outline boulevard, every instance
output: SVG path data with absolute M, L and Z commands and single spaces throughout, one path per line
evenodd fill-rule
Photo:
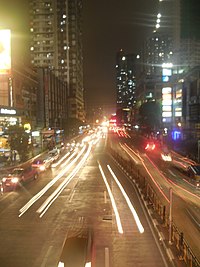
M 123 150 L 120 144 L 127 138 L 118 138 L 114 133 L 104 134 L 100 133 L 92 135 L 78 147 L 69 153 L 66 149 L 55 166 L 40 174 L 39 178 L 28 183 L 14 191 L 2 193 L 0 201 L 0 212 L 1 216 L 0 227 L 0 241 L 1 247 L 0 254 L 1 266 L 21 266 L 34 267 L 43 266 L 54 267 L 59 266 L 60 258 L 65 241 L 70 238 L 84 236 L 88 231 L 92 231 L 92 241 L 90 262 L 91 266 L 99 267 L 148 266 L 156 267 L 171 266 L 186 266 L 184 262 L 177 259 L 170 248 L 166 249 L 161 242 L 139 193 L 138 189 L 119 166 L 109 152 L 110 143 L 122 152 L 127 159 L 131 156 Z M 190 226 L 190 234 L 198 253 L 198 229 L 190 222 L 190 218 L 186 213 L 182 198 L 178 193 L 174 198 L 174 211 L 173 216 L 180 217 L 180 222 L 183 215 Z M 165 195 L 167 195 L 168 186 L 166 181 L 161 182 L 161 176 L 157 173 L 156 179 L 162 187 Z M 149 171 L 153 168 L 148 166 Z M 146 156 L 141 154 L 141 158 Z M 143 166 L 140 171 L 144 171 Z

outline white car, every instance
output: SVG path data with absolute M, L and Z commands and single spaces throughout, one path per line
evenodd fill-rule
M 58 151 L 51 151 L 48 153 L 49 157 L 50 159 L 51 157 L 52 162 L 55 162 L 57 159 L 58 161 L 59 155 Z

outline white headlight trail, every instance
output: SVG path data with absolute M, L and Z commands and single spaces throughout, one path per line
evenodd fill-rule
M 81 160 L 75 167 L 73 170 L 57 188 L 46 200 L 40 207 L 37 211 L 37 213 L 40 213 L 40 216 L 41 218 L 48 209 L 51 205 L 57 198 L 69 183 L 73 178 L 85 162 L 87 158 L 88 157 L 91 150 L 91 145 L 89 145 L 88 149 L 84 156 Z
M 98 163 L 101 174 L 103 178 L 105 184 L 107 188 L 108 193 L 110 197 L 113 208 L 115 214 L 118 230 L 118 231 L 121 235 L 123 232 L 123 230 L 119 214 L 115 201 L 114 197 L 113 196 L 109 185 L 107 181 L 106 177 L 100 164 Z
M 134 218 L 138 228 L 139 232 L 142 233 L 144 232 L 144 229 L 136 212 L 129 198 L 124 189 L 117 178 L 113 171 L 109 165 L 107 165 L 108 168 L 110 172 L 118 186 L 122 193 L 129 207 Z
M 74 160 L 67 165 L 63 170 L 61 170 L 59 174 L 51 181 L 40 191 L 27 202 L 20 210 L 19 218 L 20 217 L 33 205 L 33 204 L 49 190 L 59 179 L 65 175 L 65 174 L 72 166 L 80 157 L 84 151 L 85 149 L 85 147 L 84 147 Z

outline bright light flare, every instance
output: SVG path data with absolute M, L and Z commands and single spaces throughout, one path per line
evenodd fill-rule
M 170 154 L 161 154 L 162 160 L 167 162 L 171 162 L 172 160 L 172 158 Z
M 64 267 L 64 263 L 63 262 L 59 262 L 58 267 Z
M 11 66 L 11 31 L 8 29 L 4 29 L 0 30 L 0 74 L 7 74 L 10 72 Z
M 16 184 L 20 181 L 19 180 L 17 177 L 13 177 L 15 178 L 12 178 L 11 182 L 14 184 Z
M 44 171 L 45 170 L 45 166 L 43 165 L 39 167 L 40 171 Z

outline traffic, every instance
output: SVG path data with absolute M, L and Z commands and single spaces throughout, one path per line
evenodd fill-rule
M 137 239 L 133 239 L 133 243 L 140 239 L 139 235 L 143 234 L 145 239 L 146 231 L 149 231 L 144 219 L 141 215 L 142 208 L 136 208 L 130 200 L 134 194 L 134 198 L 138 194 L 131 188 L 128 174 L 123 177 L 117 166 L 109 155 L 109 146 L 116 150 L 119 155 L 128 158 L 129 166 L 134 165 L 139 171 L 144 176 L 148 175 L 161 194 L 165 202 L 169 205 L 168 187 L 176 181 L 178 186 L 184 188 L 182 183 L 185 173 L 177 169 L 180 174 L 175 178 L 167 176 L 173 169 L 173 161 L 178 159 L 189 162 L 185 159 L 164 147 L 160 147 L 156 141 L 152 142 L 144 142 L 142 147 L 134 147 L 136 139 L 132 136 L 130 132 L 127 133 L 122 130 L 106 132 L 106 128 L 94 129 L 87 133 L 78 137 L 77 139 L 66 142 L 61 148 L 55 148 L 39 155 L 22 166 L 17 166 L 2 178 L 2 195 L 6 198 L 2 198 L 2 203 L 6 200 L 7 192 L 14 191 L 7 199 L 12 198 L 18 203 L 18 212 L 17 216 L 25 221 L 28 216 L 45 220 L 50 216 L 57 216 L 59 212 L 64 213 L 63 221 L 73 218 L 74 220 L 72 228 L 81 225 L 84 220 L 85 212 L 87 212 L 87 206 L 94 201 L 94 196 L 98 197 L 98 201 L 93 204 L 96 209 L 103 199 L 104 205 L 103 209 L 100 204 L 100 209 L 105 211 L 102 220 L 116 222 L 116 232 L 118 228 L 118 234 L 125 236 L 134 229 L 134 236 L 137 235 Z M 70 240 L 70 234 L 65 242 L 76 240 L 73 250 L 75 254 L 80 242 L 82 245 L 81 232 L 75 232 Z M 82 262 L 88 266 L 92 266 L 91 262 L 87 262 L 84 250 L 87 245 L 87 237 L 83 244 L 80 258 Z M 56 262 L 59 267 L 65 262 L 65 256 L 69 258 L 69 251 L 67 248 Z M 101 179 L 106 186 L 102 195 L 99 184 Z M 113 210 L 112 217 L 108 216 L 107 211 L 107 203 Z M 124 247 L 131 252 L 130 243 L 124 241 Z M 127 204 L 129 207 L 126 212 L 129 216 L 124 218 L 124 208 Z M 97 185 L 93 186 L 90 184 L 92 179 L 96 179 Z M 188 173 L 188 180 L 198 178 Z M 166 156 L 170 156 L 172 160 L 164 160 L 162 154 Z M 91 194 L 91 200 L 86 200 L 87 205 L 84 204 L 84 200 Z M 88 208 L 89 216 L 93 217 L 90 208 Z M 171 266 L 166 263 L 159 266 Z M 95 167 L 94 174 L 89 174 Z M 89 187 L 85 187 L 86 180 Z M 188 192 L 192 190 L 190 188 L 186 188 Z M 195 170 L 194 166 L 190 171 L 191 172 Z M 185 196 L 190 193 L 184 192 Z M 101 153 L 106 149 L 106 153 Z M 59 210 L 64 205 L 66 207 Z M 98 220 L 98 215 L 94 217 Z M 87 227 L 91 223 L 89 220 Z M 58 221 L 54 220 L 59 225 Z

